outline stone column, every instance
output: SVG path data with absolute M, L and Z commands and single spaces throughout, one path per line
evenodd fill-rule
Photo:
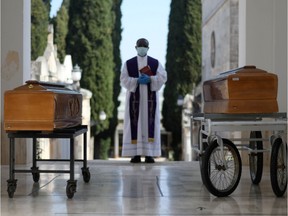
M 287 47 L 287 1 L 285 0 L 274 1 L 268 0 L 239 0 L 239 66 L 250 65 L 254 65 L 257 67 L 273 73 L 277 74 L 278 78 L 278 97 L 277 99 L 279 108 L 279 112 L 287 112 Z M 268 154 L 264 154 L 264 164 L 269 165 L 270 155 Z M 270 142 L 264 142 L 262 146 L 266 149 L 270 148 Z M 269 136 L 269 132 L 263 132 L 261 136 L 265 137 Z M 242 157 L 242 163 L 249 160 Z M 242 154 L 242 156 L 247 156 L 247 154 Z
M 4 92 L 24 84 L 26 80 L 30 80 L 30 64 L 31 60 L 30 53 L 31 42 L 30 44 L 31 26 L 31 0 L 1 0 L 1 23 L 0 27 L 1 33 L 1 164 L 8 164 L 9 160 L 9 141 L 6 133 L 3 129 L 4 105 Z M 27 163 L 32 153 L 32 149 L 31 145 L 26 145 L 29 141 L 17 139 L 16 144 L 16 163 Z
M 239 2 L 239 66 L 252 64 L 260 68 L 276 74 L 278 75 L 278 89 L 282 89 L 278 93 L 278 103 L 280 112 L 286 112 L 287 110 L 287 47 L 287 1 L 285 0 L 274 1 L 268 0 L 255 0 L 251 1 L 241 0 Z

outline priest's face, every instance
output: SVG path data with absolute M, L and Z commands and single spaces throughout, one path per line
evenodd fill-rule
M 135 48 L 136 48 L 137 52 L 138 55 L 142 57 L 146 56 L 149 48 L 149 43 L 147 39 L 143 38 L 142 38 L 138 40 L 137 40 Z
M 141 39 L 138 39 L 136 43 L 136 47 L 145 47 L 149 48 L 149 44 L 148 40 L 144 38 L 139 38 Z

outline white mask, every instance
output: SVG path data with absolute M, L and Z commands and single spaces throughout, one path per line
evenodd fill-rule
M 136 50 L 137 50 L 137 54 L 142 57 L 146 56 L 149 48 L 145 47 L 137 47 Z

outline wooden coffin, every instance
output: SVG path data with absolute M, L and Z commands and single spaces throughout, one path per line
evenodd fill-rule
M 244 67 L 222 73 L 214 79 L 208 80 L 203 83 L 204 105 L 204 113 L 271 113 L 278 112 L 277 96 L 278 84 L 278 80 L 277 75 L 268 72 L 257 68 L 254 66 L 244 66 Z
M 7 131 L 29 130 L 36 131 L 51 131 L 55 129 L 59 129 L 77 126 L 82 124 L 82 95 L 65 87 L 64 85 L 44 82 L 32 81 L 27 81 L 25 85 L 18 87 L 13 90 L 6 91 L 4 95 L 4 129 Z

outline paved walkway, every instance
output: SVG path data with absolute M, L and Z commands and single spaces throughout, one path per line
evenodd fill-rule
M 81 175 L 81 164 L 76 163 L 75 169 L 77 182 L 77 191 L 72 199 L 68 199 L 66 195 L 66 186 L 69 174 L 41 173 L 39 183 L 34 183 L 30 173 L 16 173 L 17 183 L 17 188 L 13 198 L 9 198 L 7 192 L 7 180 L 9 176 L 9 166 L 2 166 L 1 185 L 1 215 L 23 216 L 34 215 L 44 216 L 49 215 L 79 215 L 83 216 L 100 215 L 104 216 L 133 215 L 145 216 L 156 215 L 167 216 L 198 215 L 287 215 L 287 196 L 278 199 L 272 191 L 269 174 L 269 170 L 265 167 L 262 180 L 258 186 L 252 185 L 248 167 L 243 166 L 241 180 L 236 190 L 229 197 L 218 198 L 210 194 L 202 183 L 198 162 L 168 162 L 158 161 L 154 164 L 131 164 L 127 161 L 108 161 L 96 160 L 87 162 L 90 168 L 91 178 L 90 183 L 85 183 Z M 56 169 L 69 168 L 68 164 L 63 162 L 52 163 L 39 163 L 40 169 Z M 29 169 L 31 165 L 23 167 Z

